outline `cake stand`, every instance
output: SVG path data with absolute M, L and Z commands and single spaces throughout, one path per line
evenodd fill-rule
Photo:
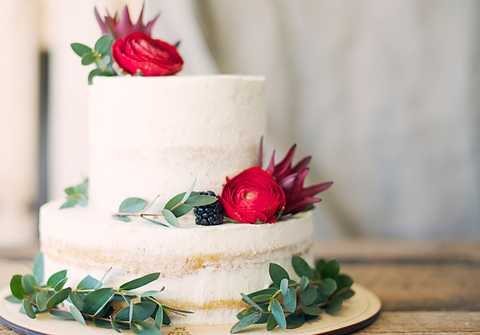
M 362 328 L 374 322 L 380 313 L 381 301 L 375 293 L 358 284 L 354 284 L 352 288 L 356 293 L 353 297 L 345 301 L 341 310 L 332 314 L 323 313 L 319 318 L 307 322 L 300 328 L 284 331 L 278 327 L 270 332 L 266 331 L 265 324 L 250 326 L 237 334 L 259 335 L 274 334 L 307 335 L 324 334 L 346 334 Z M 38 314 L 36 319 L 31 319 L 19 312 L 20 304 L 11 303 L 5 300 L 6 296 L 10 295 L 10 288 L 6 287 L 0 291 L 0 321 L 17 332 L 30 335 L 109 335 L 118 334 L 112 329 L 106 329 L 97 327 L 92 324 L 86 327 L 73 320 L 68 320 L 55 317 L 47 313 Z M 199 326 L 163 326 L 161 332 L 165 335 L 225 335 L 230 334 L 231 324 L 229 325 Z M 125 334 L 134 334 L 129 330 L 121 330 Z

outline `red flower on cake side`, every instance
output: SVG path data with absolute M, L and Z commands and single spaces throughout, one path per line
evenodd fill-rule
M 266 170 L 271 175 L 284 191 L 286 198 L 286 203 L 283 215 L 292 215 L 299 212 L 310 209 L 314 203 L 320 202 L 321 198 L 315 198 L 314 195 L 326 190 L 334 183 L 332 182 L 326 182 L 305 188 L 303 186 L 304 181 L 309 171 L 308 165 L 311 159 L 311 156 L 305 157 L 292 168 L 292 162 L 296 147 L 295 143 L 290 149 L 285 158 L 279 163 L 275 165 L 275 159 L 274 161 L 275 152 L 273 152 L 269 165 Z
M 255 223 L 259 222 L 266 223 L 275 223 L 277 215 L 285 205 L 285 195 L 279 184 L 276 183 L 270 174 L 265 171 L 260 167 L 252 167 L 242 172 L 230 180 L 227 176 L 227 183 L 224 185 L 221 196 L 218 197 L 224 209 L 225 216 L 242 223 Z
M 138 70 L 145 76 L 163 76 L 172 75 L 180 71 L 183 66 L 183 60 L 177 51 L 176 47 L 160 40 L 153 39 L 144 33 L 140 32 L 135 32 L 122 39 L 117 39 L 112 47 L 112 57 L 116 64 L 126 73 L 131 74 L 137 74 Z

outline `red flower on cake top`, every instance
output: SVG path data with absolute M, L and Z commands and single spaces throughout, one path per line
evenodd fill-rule
M 183 65 L 183 60 L 176 50 L 176 47 L 160 40 L 153 39 L 142 32 L 136 32 L 128 35 L 125 38 L 116 40 L 112 47 L 112 57 L 115 62 L 125 73 L 132 74 L 136 74 L 139 70 L 143 76 L 161 76 L 172 75 L 180 71 Z
M 143 23 L 143 6 L 138 20 L 134 25 L 131 21 L 127 6 L 118 20 L 116 14 L 112 17 L 108 12 L 103 21 L 95 7 L 94 12 L 103 34 L 96 42 L 94 48 L 78 43 L 71 43 L 72 50 L 82 58 L 82 65 L 96 64 L 96 68 L 89 73 L 88 82 L 91 86 L 94 76 L 140 75 L 145 76 L 161 76 L 172 75 L 180 71 L 183 66 L 183 60 L 176 50 L 178 43 L 174 46 L 163 41 L 151 38 L 151 29 L 159 15 L 145 25 Z
M 278 214 L 285 205 L 285 195 L 282 189 L 274 180 L 270 174 L 258 167 L 252 167 L 242 172 L 230 180 L 227 176 L 227 183 L 224 185 L 221 196 L 218 197 L 223 207 L 226 216 L 236 221 L 244 223 L 275 223 Z
M 143 23 L 143 15 L 144 5 L 143 5 L 138 19 L 135 25 L 131 22 L 129 11 L 127 6 L 125 6 L 123 12 L 117 20 L 117 13 L 112 17 L 107 11 L 107 16 L 102 20 L 95 6 L 94 10 L 95 16 L 99 25 L 101 29 L 102 34 L 109 34 L 115 39 L 121 39 L 132 33 L 137 32 L 142 32 L 151 37 L 151 30 L 153 25 L 159 16 L 159 14 L 152 20 L 145 25 Z

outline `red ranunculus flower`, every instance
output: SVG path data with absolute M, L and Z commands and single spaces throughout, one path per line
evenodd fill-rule
M 136 74 L 139 69 L 144 76 L 161 76 L 172 75 L 180 71 L 183 65 L 183 60 L 176 50 L 176 47 L 160 40 L 156 40 L 141 32 L 137 32 L 127 35 L 125 38 L 116 40 L 112 47 L 112 57 L 116 64 L 126 73 Z
M 232 179 L 227 178 L 227 182 L 224 186 L 221 195 L 219 199 L 224 209 L 225 215 L 239 222 L 250 223 L 255 223 L 259 221 L 266 223 L 275 223 L 277 214 L 285 205 L 285 194 L 279 185 L 274 181 L 273 177 L 259 167 L 252 167 L 242 172 Z

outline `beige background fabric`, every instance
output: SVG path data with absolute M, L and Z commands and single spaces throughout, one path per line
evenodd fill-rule
M 479 24 L 480 2 L 464 0 L 146 0 L 144 20 L 149 20 L 162 11 L 152 36 L 173 43 L 181 41 L 179 50 L 185 61 L 184 74 L 233 73 L 266 75 L 266 93 L 269 121 L 266 137 L 266 162 L 275 148 L 278 162 L 291 145 L 297 143 L 296 161 L 307 155 L 313 155 L 308 184 L 333 180 L 333 187 L 321 195 L 323 201 L 315 210 L 316 238 L 368 236 L 420 238 L 429 237 L 480 237 L 480 129 L 479 72 Z M 29 205 L 35 200 L 37 105 L 38 90 L 33 83 L 38 75 L 35 71 L 39 46 L 50 52 L 49 195 L 50 199 L 63 197 L 63 188 L 79 183 L 88 175 L 88 157 L 86 137 L 87 75 L 90 69 L 80 65 L 80 59 L 70 49 L 70 43 L 77 41 L 91 46 L 101 34 L 93 15 L 94 4 L 103 13 L 122 9 L 128 3 L 135 21 L 143 2 L 139 0 L 1 0 L 2 14 L 0 39 L 2 63 L 11 65 L 1 79 L 1 157 L 0 228 L 18 236 L 20 216 L 34 239 L 35 223 Z M 4 32 L 16 23 L 16 37 Z M 11 52 L 5 52 L 5 45 L 15 45 Z M 15 52 L 28 58 L 16 57 Z

